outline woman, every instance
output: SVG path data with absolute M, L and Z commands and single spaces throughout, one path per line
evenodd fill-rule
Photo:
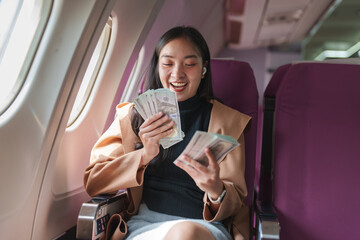
M 154 52 L 145 89 L 167 88 L 176 93 L 181 117 L 181 128 L 185 135 L 184 140 L 165 150 L 160 147 L 159 140 L 172 133 L 174 123 L 166 114 L 158 113 L 143 121 L 131 103 L 119 104 L 117 108 L 117 118 L 110 127 L 99 139 L 92 150 L 90 164 L 85 173 L 84 182 L 87 192 L 92 196 L 105 193 L 113 193 L 121 189 L 127 188 L 130 202 L 127 212 L 131 217 L 127 223 L 129 232 L 126 239 L 173 239 L 247 239 L 249 234 L 248 210 L 242 201 L 247 196 L 247 191 L 244 176 L 245 163 L 244 154 L 244 137 L 243 132 L 250 119 L 250 117 L 228 107 L 214 99 L 211 81 L 210 54 L 205 40 L 196 29 L 189 27 L 176 27 L 171 29 L 162 36 Z M 207 167 L 186 156 L 180 156 L 181 161 L 175 161 L 189 142 L 196 130 L 208 131 L 232 136 L 241 144 L 220 162 L 216 162 L 210 150 L 206 148 L 205 153 L 209 161 Z

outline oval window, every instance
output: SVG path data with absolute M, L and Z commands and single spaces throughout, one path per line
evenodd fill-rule
M 107 22 L 99 39 L 88 66 L 82 81 L 76 98 L 68 121 L 67 127 L 69 127 L 77 120 L 84 108 L 90 96 L 90 94 L 93 88 L 94 84 L 99 72 L 109 44 L 111 33 L 112 20 L 110 16 Z
M 16 97 L 20 90 L 24 82 L 32 60 L 44 29 L 51 9 L 52 1 L 42 0 L 1 0 L 0 3 L 0 86 L 0 116 L 9 107 Z

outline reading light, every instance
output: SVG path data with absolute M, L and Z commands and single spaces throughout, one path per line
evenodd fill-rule
M 320 61 L 321 61 L 327 58 L 347 58 L 351 56 L 355 53 L 360 50 L 360 42 L 357 42 L 357 43 L 348 49 L 346 50 L 325 50 L 322 52 L 316 57 L 315 56 L 315 60 Z

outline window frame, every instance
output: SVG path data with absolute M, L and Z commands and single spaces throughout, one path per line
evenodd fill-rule
M 108 51 L 112 32 L 112 16 L 108 16 L 110 17 L 105 25 L 101 35 L 95 48 L 90 61 L 83 78 L 70 114 L 67 124 L 67 128 L 72 127 L 78 120 L 82 114 L 85 108 L 88 103 L 94 88 L 95 83 L 97 79 L 103 63 L 106 55 Z M 94 57 L 97 52 L 99 53 L 97 59 L 94 59 Z
M 53 4 L 53 0 L 50 1 L 46 0 L 34 0 L 34 3 L 39 3 L 41 5 L 38 16 L 39 18 L 35 32 L 31 33 L 32 37 L 30 41 L 29 46 L 26 53 L 24 53 L 24 57 L 22 65 L 19 69 L 19 73 L 15 78 L 10 88 L 11 90 L 5 93 L 6 96 L 0 104 L 0 116 L 2 116 L 11 106 L 19 94 L 21 90 L 24 85 L 32 63 L 44 32 L 50 16 L 52 10 Z M 16 23 L 21 15 L 21 11 L 25 0 L 22 0 L 22 5 L 18 11 L 16 18 L 12 20 L 12 25 L 16 25 Z M 9 43 L 13 37 L 14 31 L 21 31 L 17 28 L 11 29 L 11 33 L 9 33 L 8 40 Z M 7 43 L 3 55 L 4 55 L 9 46 Z M 3 57 L 0 61 L 0 71 L 1 69 L 1 64 L 4 59 Z

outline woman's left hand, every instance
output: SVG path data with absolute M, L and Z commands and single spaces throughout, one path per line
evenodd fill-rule
M 180 156 L 179 160 L 177 160 L 173 163 L 185 171 L 190 175 L 197 185 L 202 191 L 207 192 L 209 196 L 213 199 L 217 199 L 223 191 L 224 187 L 223 183 L 220 178 L 219 175 L 220 168 L 209 148 L 205 148 L 205 153 L 209 161 L 208 166 L 205 166 L 195 160 L 188 157 L 184 155 Z

